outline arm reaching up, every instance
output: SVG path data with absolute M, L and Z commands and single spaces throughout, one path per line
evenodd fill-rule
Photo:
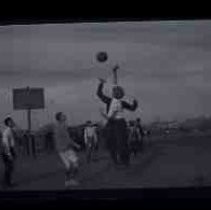
M 110 98 L 103 93 L 104 84 L 106 81 L 100 78 L 99 80 L 100 82 L 97 89 L 97 95 L 103 102 L 107 104 L 110 103 L 111 99 L 112 98 Z

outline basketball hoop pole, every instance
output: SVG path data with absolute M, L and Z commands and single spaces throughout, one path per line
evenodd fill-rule
M 27 117 L 28 125 L 28 129 L 27 129 L 30 135 L 31 133 L 31 110 L 29 107 L 27 110 Z
M 28 126 L 27 131 L 28 129 L 29 134 L 31 134 L 31 110 L 30 105 L 28 105 L 27 112 L 27 118 Z M 30 87 L 25 88 L 27 89 L 29 95 L 30 93 Z
M 36 147 L 34 137 L 32 136 L 31 129 L 31 109 L 29 105 L 29 108 L 27 110 L 27 115 L 28 127 L 27 131 L 28 129 L 28 138 L 31 149 L 30 148 L 31 152 L 31 153 L 35 159 L 37 157 L 36 154 Z

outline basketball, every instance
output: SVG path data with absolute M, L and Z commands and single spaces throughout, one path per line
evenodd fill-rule
M 103 62 L 107 61 L 108 57 L 107 53 L 105 52 L 101 52 L 97 53 L 96 57 L 97 61 L 102 62 Z

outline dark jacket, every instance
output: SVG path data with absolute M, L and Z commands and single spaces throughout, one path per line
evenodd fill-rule
M 106 110 L 108 114 L 109 108 L 112 100 L 113 99 L 109 97 L 105 95 L 104 96 L 103 90 L 104 84 L 102 83 L 100 83 L 97 90 L 97 95 L 101 100 L 102 101 L 106 104 Z M 129 103 L 125 101 L 121 101 L 122 103 L 122 108 L 127 110 L 134 111 L 137 109 L 138 105 L 137 101 L 135 100 L 134 99 L 133 104 L 129 104 Z

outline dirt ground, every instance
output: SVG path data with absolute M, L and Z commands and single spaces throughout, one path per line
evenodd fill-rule
M 173 187 L 198 186 L 211 186 L 211 169 L 210 165 L 211 157 L 211 139 L 209 136 L 201 135 L 175 135 L 159 137 L 152 137 L 146 140 L 144 151 L 139 154 L 137 158 L 131 157 L 131 166 L 127 169 L 119 167 L 117 168 L 112 165 L 106 151 L 99 151 L 95 161 L 94 161 L 89 164 L 86 163 L 84 153 L 80 153 L 81 163 L 79 178 L 80 184 L 76 189 L 97 189 L 120 188 L 132 188 Z M 64 175 L 63 166 L 56 154 L 46 155 L 48 154 L 43 154 L 36 159 L 30 158 L 20 158 L 17 160 L 17 164 L 15 176 L 15 181 L 18 185 L 12 190 L 52 190 L 65 189 L 64 182 Z M 0 170 L 1 176 L 3 172 L 3 166 L 1 161 Z

